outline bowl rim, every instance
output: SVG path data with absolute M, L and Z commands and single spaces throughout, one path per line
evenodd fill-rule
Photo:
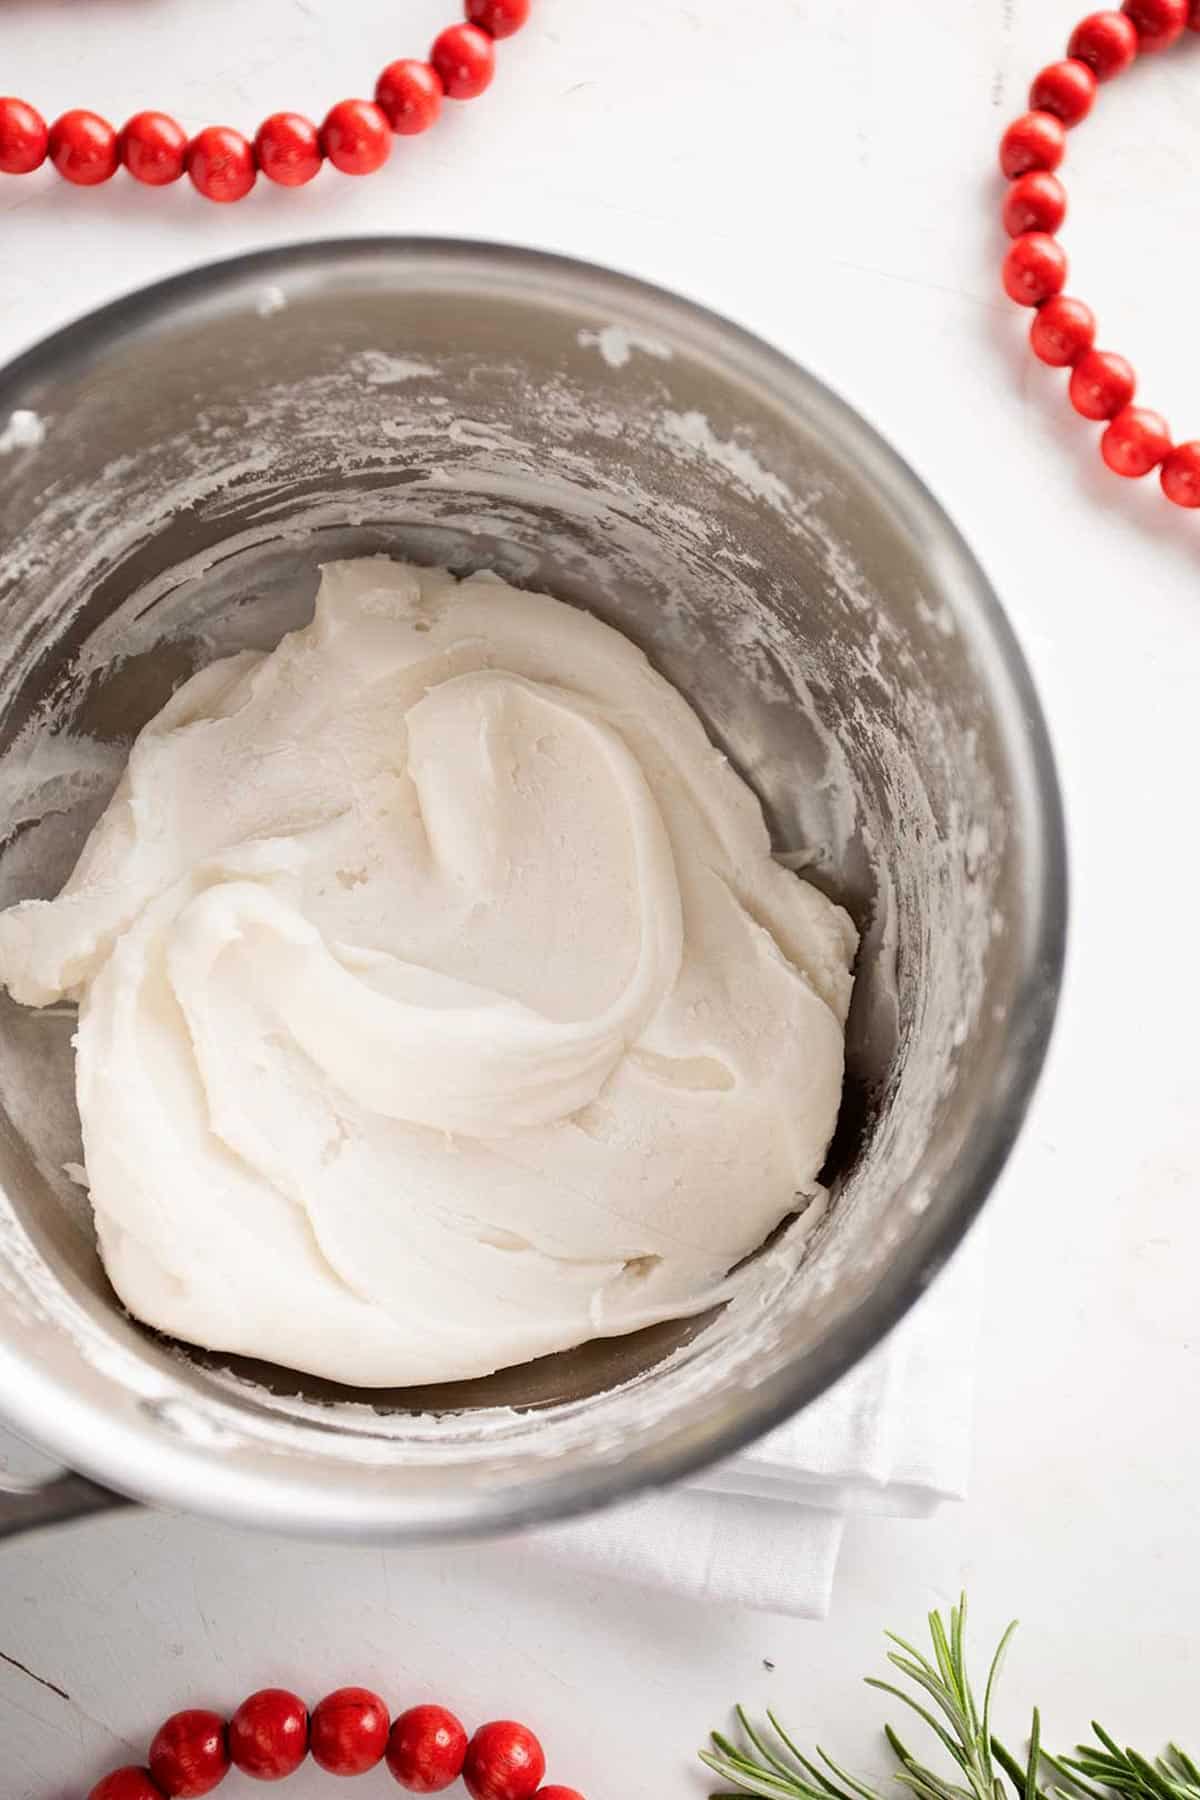
M 995 1087 L 920 1226 L 879 1279 L 817 1345 L 741 1397 L 737 1411 L 707 1433 L 669 1431 L 635 1458 L 541 1478 L 534 1487 L 472 1488 L 462 1507 L 442 1492 L 417 1504 L 371 1481 L 352 1463 L 337 1483 L 236 1467 L 210 1450 L 168 1437 L 143 1416 L 97 1419 L 96 1403 L 0 1338 L 0 1392 L 5 1422 L 65 1464 L 122 1495 L 226 1521 L 316 1537 L 379 1541 L 482 1535 L 570 1517 L 679 1480 L 735 1453 L 811 1403 L 879 1343 L 928 1287 L 973 1223 L 1013 1148 L 1047 1053 L 1062 981 L 1068 914 L 1067 853 L 1062 801 L 1048 729 L 1019 640 L 983 568 L 927 485 L 860 412 L 784 351 L 697 302 L 634 276 L 566 255 L 480 240 L 414 235 L 334 238 L 296 242 L 204 263 L 124 295 L 51 333 L 0 368 L 0 416 L 36 399 L 36 388 L 72 367 L 83 370 L 124 340 L 176 326 L 187 311 L 252 304 L 265 286 L 287 283 L 315 290 L 358 268 L 375 268 L 381 277 L 452 275 L 459 284 L 552 304 L 602 311 L 609 302 L 616 318 L 653 329 L 657 319 L 691 351 L 770 392 L 777 409 L 797 408 L 854 457 L 879 498 L 904 518 L 955 597 L 955 618 L 982 664 L 1014 777 L 1014 808 L 1023 837 L 1028 901 L 1017 985 Z

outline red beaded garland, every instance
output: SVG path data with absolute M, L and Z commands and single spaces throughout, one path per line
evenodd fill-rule
M 1200 442 L 1192 441 L 1174 447 L 1163 460 L 1160 475 L 1161 486 L 1166 497 L 1180 507 L 1192 509 L 1200 506 Z
M 117 135 L 111 123 L 87 109 L 73 109 L 60 116 L 50 128 L 48 138 L 49 157 L 60 174 L 72 184 L 83 186 L 97 185 L 110 179 L 118 167 Z
M 1056 239 L 1045 232 L 1033 231 L 1017 237 L 1010 248 L 1003 265 L 1003 282 L 1008 296 L 1019 304 L 1036 306 L 1060 292 L 1065 282 L 1068 267 L 1066 256 Z
M 100 1780 L 89 1792 L 86 1800 L 165 1800 L 162 1791 L 152 1780 L 148 1770 L 130 1765 L 115 1770 Z
M 254 1692 L 242 1702 L 229 1721 L 227 1736 L 231 1763 L 244 1773 L 258 1780 L 275 1781 L 289 1776 L 301 1765 L 308 1753 L 309 1721 L 307 1707 L 297 1695 L 284 1689 L 268 1688 Z
M 1088 15 L 1076 28 L 1069 41 L 1068 56 L 1089 66 L 1100 84 L 1111 80 L 1128 68 L 1137 55 L 1139 44 L 1137 28 L 1126 14 L 1109 10 Z
M 465 22 L 449 26 L 436 38 L 428 61 L 401 58 L 385 66 L 376 84 L 374 101 L 349 99 L 333 106 L 320 129 L 301 114 L 280 111 L 263 120 L 252 145 L 241 133 L 221 126 L 205 128 L 188 143 L 181 127 L 167 114 L 149 110 L 134 115 L 118 135 L 105 118 L 81 108 L 64 113 L 50 128 L 33 106 L 14 96 L 0 96 L 0 174 L 29 174 L 48 158 L 65 179 L 80 187 L 104 183 L 123 165 L 142 184 L 159 187 L 177 181 L 186 169 L 198 193 L 224 204 L 244 197 L 254 186 L 258 170 L 278 185 L 294 187 L 311 181 L 326 158 L 343 173 L 363 176 L 380 168 L 390 156 L 391 135 L 417 135 L 436 122 L 445 95 L 464 101 L 486 91 L 495 69 L 494 42 L 515 34 L 530 17 L 531 0 L 464 0 Z M 1026 167 L 1052 167 L 1052 163 L 1033 160 Z
M 1136 479 L 1143 477 L 1162 462 L 1171 448 L 1170 432 L 1165 420 L 1157 412 L 1128 405 L 1112 419 L 1101 439 L 1101 452 L 1106 465 L 1115 473 L 1127 478 Z
M 464 0 L 464 9 L 467 19 L 487 32 L 494 38 L 502 38 L 512 35 L 527 22 L 530 11 L 530 0 Z
M 454 1783 L 462 1771 L 468 1745 L 467 1734 L 458 1717 L 438 1705 L 422 1705 L 411 1708 L 397 1717 L 391 1728 L 386 1753 L 387 1767 L 401 1787 L 413 1793 L 428 1794 L 440 1792 Z
M 123 127 L 118 140 L 118 155 L 130 175 L 143 184 L 151 186 L 167 185 L 181 178 L 184 172 L 188 145 L 187 135 L 177 121 L 162 112 L 144 111 L 133 116 Z
M 1051 366 L 1061 367 L 1071 366 L 1094 343 L 1096 322 L 1091 310 L 1082 301 L 1063 295 L 1058 295 L 1049 300 L 1036 312 L 1030 328 L 1030 339 L 1033 350 L 1040 360 Z
M 1167 49 L 1180 38 L 1188 23 L 1189 0 L 1125 0 L 1123 10 L 1133 23 L 1138 35 L 1140 52 L 1155 52 Z
M 1082 61 L 1071 58 L 1049 65 L 1035 78 L 1030 91 L 1030 105 L 1033 110 L 1048 112 L 1059 119 L 1068 128 L 1082 121 L 1090 112 L 1094 102 L 1097 85 L 1095 73 Z
M 437 71 L 428 63 L 413 59 L 400 59 L 388 65 L 382 72 L 376 85 L 375 99 L 396 135 L 416 135 L 429 128 L 439 116 L 444 95 L 442 83 Z
M 1036 169 L 1052 171 L 1058 167 L 1065 153 L 1066 133 L 1061 121 L 1048 112 L 1034 111 L 1021 116 L 1008 127 L 1000 142 L 1000 161 L 1002 172 L 1011 179 Z
M 1014 237 L 1032 231 L 1054 233 L 1061 226 L 1067 210 L 1067 197 L 1064 187 L 1057 177 L 1045 171 L 1032 171 L 1014 180 L 1006 191 L 1003 208 L 1003 221 L 1008 234 Z
M 1130 363 L 1114 353 L 1089 349 L 1080 356 L 1073 368 L 1068 390 L 1071 403 L 1083 417 L 1096 421 L 1108 420 L 1130 403 L 1136 390 L 1136 377 Z
M 346 1776 L 362 1774 L 375 1767 L 384 1757 L 389 1734 L 388 1708 L 378 1695 L 364 1688 L 351 1686 L 330 1692 L 313 1710 L 310 1721 L 309 1748 L 314 1761 L 329 1773 Z
M 1044 364 L 1069 369 L 1068 392 L 1071 404 L 1083 417 L 1105 424 L 1100 446 L 1105 465 L 1124 478 L 1138 479 L 1158 466 L 1164 495 L 1180 507 L 1200 508 L 1200 440 L 1173 448 L 1167 422 L 1157 413 L 1132 404 L 1137 384 L 1134 370 L 1122 356 L 1095 348 L 1096 321 L 1084 303 L 1062 293 L 1068 263 L 1054 236 L 1066 215 L 1066 193 L 1054 174 L 1064 154 L 1066 129 L 1085 118 L 1093 106 L 1098 84 L 1112 80 L 1129 67 L 1140 53 L 1161 51 L 1178 41 L 1186 28 L 1200 32 L 1200 0 L 1126 0 L 1120 12 L 1110 9 L 1091 13 L 1078 24 L 1069 39 L 1067 59 L 1048 65 L 1034 80 L 1030 93 L 1031 110 L 1010 124 L 1000 140 L 1000 163 L 1007 180 L 1001 215 L 1011 242 L 1003 262 L 1003 284 L 1012 300 L 1035 309 L 1028 336 L 1034 353 Z
M 285 111 L 270 115 L 260 126 L 255 140 L 254 151 L 258 166 L 265 177 L 282 187 L 298 187 L 312 180 L 320 170 L 324 158 L 317 126 L 304 115 Z
M 243 135 L 232 128 L 216 126 L 205 128 L 192 139 L 188 149 L 187 170 L 193 184 L 204 197 L 217 203 L 233 203 L 250 191 L 256 179 L 256 168 L 253 148 Z
M 0 172 L 19 175 L 31 172 L 40 166 L 48 152 L 49 132 L 45 121 L 37 111 L 18 97 L 0 97 Z
M 224 1720 L 217 1713 L 204 1709 L 188 1709 L 170 1716 L 159 1729 L 151 1743 L 148 1757 L 150 1772 L 155 1783 L 170 1800 L 195 1800 L 208 1793 L 224 1779 L 230 1765 Z
M 371 101 L 347 98 L 330 109 L 321 128 L 321 145 L 330 162 L 342 173 L 358 176 L 374 173 L 390 156 L 392 136 L 388 121 L 380 107 Z
M 432 47 L 429 60 L 440 78 L 447 96 L 459 100 L 477 97 L 490 85 L 494 71 L 494 50 L 492 37 L 472 23 L 449 26 L 438 35 Z
M 336 1776 L 357 1776 L 375 1767 L 386 1753 L 388 1768 L 401 1788 L 416 1794 L 437 1794 L 454 1784 L 460 1774 L 474 1800 L 585 1800 L 576 1789 L 555 1785 L 540 1786 L 546 1762 L 539 1740 L 526 1726 L 508 1719 L 482 1725 L 470 1740 L 458 1717 L 442 1706 L 427 1704 L 410 1707 L 389 1727 L 388 1709 L 378 1694 L 360 1687 L 345 1687 L 328 1694 L 308 1716 L 303 1699 L 286 1689 L 266 1688 L 250 1694 L 227 1723 L 211 1710 L 189 1709 L 171 1715 L 156 1733 L 149 1752 L 150 1769 L 129 1765 L 106 1774 L 90 1791 L 87 1800 L 188 1800 L 211 1792 L 232 1766 L 254 1779 L 273 1782 L 296 1772 L 310 1750 L 317 1765 Z
M 510 1720 L 488 1722 L 476 1731 L 469 1744 L 463 1769 L 463 1781 L 473 1800 L 531 1800 L 540 1784 L 545 1771 L 545 1757 L 538 1739 L 527 1727 Z

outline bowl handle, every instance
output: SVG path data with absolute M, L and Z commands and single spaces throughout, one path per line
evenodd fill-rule
M 83 1477 L 70 1472 L 61 1473 L 44 1480 L 23 1480 L 0 1471 L 0 1541 L 26 1532 L 62 1523 L 130 1504 L 123 1497 L 90 1482 Z

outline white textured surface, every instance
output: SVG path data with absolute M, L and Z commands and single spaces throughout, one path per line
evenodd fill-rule
M 696 295 L 780 342 L 871 415 L 931 482 L 990 569 L 1029 648 L 1057 737 L 1071 818 L 1076 902 L 1068 993 L 1047 1081 L 993 1209 L 973 1499 L 932 1523 L 852 1522 L 832 1620 L 823 1626 L 733 1614 L 547 1573 L 513 1580 L 503 1549 L 386 1555 L 266 1544 L 183 1522 L 132 1517 L 0 1552 L 0 1648 L 72 1693 L 71 1704 L 0 1663 L 0 1746 L 11 1800 L 76 1794 L 184 1698 L 231 1701 L 248 1682 L 377 1680 L 395 1694 L 441 1693 L 471 1714 L 517 1711 L 543 1728 L 557 1774 L 597 1800 L 703 1793 L 687 1753 L 734 1695 L 777 1702 L 796 1724 L 865 1766 L 877 1752 L 863 1721 L 881 1716 L 854 1678 L 876 1661 L 882 1625 L 915 1631 L 922 1609 L 970 1582 L 982 1633 L 1017 1611 L 1028 1625 L 1010 1663 L 1004 1717 L 1020 1730 L 1016 1699 L 1039 1696 L 1056 1740 L 1082 1730 L 1093 1711 L 1149 1743 L 1192 1727 L 1200 1665 L 1200 1443 L 1193 1428 L 1200 1391 L 1194 1271 L 1200 1240 L 1200 1072 L 1193 1044 L 1198 978 L 1189 946 L 1196 878 L 1194 717 L 1200 685 L 1200 522 L 1104 474 L 1055 377 L 1026 355 L 1019 319 L 998 294 L 994 139 L 1039 65 L 1059 54 L 1084 0 L 741 0 L 676 0 L 620 10 L 602 0 L 541 0 L 536 26 L 504 49 L 497 87 L 358 187 L 330 175 L 306 194 L 264 193 L 230 212 L 117 184 L 97 195 L 34 179 L 2 186 L 1 352 L 133 284 L 231 250 L 335 231 L 438 231 L 525 241 L 613 263 Z M 318 112 L 394 55 L 418 51 L 454 8 L 443 0 L 359 0 L 354 16 L 321 0 L 10 0 L 0 21 L 6 83 L 50 110 L 90 100 L 119 116 L 149 102 L 175 108 L 191 127 L 220 117 L 244 123 L 283 103 Z M 1195 357 L 1196 235 L 1188 229 L 1200 159 L 1200 40 L 1109 88 L 1070 148 L 1072 286 L 1098 304 L 1105 340 L 1128 353 L 1182 435 L 1200 434 L 1200 360 Z M 313 1775 L 290 1785 L 298 1800 L 330 1790 Z M 387 1793 L 383 1774 L 354 1792 Z

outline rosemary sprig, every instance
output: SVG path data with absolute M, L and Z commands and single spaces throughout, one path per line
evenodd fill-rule
M 1175 1744 L 1155 1760 L 1124 1748 L 1098 1724 L 1092 1724 L 1097 1743 L 1079 1746 L 1075 1756 L 1054 1756 L 1042 1747 L 1040 1714 L 1034 1709 L 1027 1756 L 1022 1764 L 992 1731 L 993 1697 L 1004 1656 L 1016 1627 L 1015 1622 L 1005 1630 L 990 1665 L 980 1706 L 968 1673 L 965 1648 L 966 1596 L 945 1619 L 935 1610 L 928 1617 L 932 1656 L 890 1632 L 888 1661 L 910 1687 L 899 1686 L 895 1680 L 869 1677 L 866 1684 L 903 1703 L 930 1729 L 951 1760 L 954 1769 L 940 1773 L 915 1756 L 889 1724 L 885 1736 L 898 1765 L 893 1778 L 918 1800 L 1011 1800 L 1051 1800 L 1200 1800 L 1200 1767 Z M 700 1759 L 728 1786 L 711 1800 L 736 1800 L 747 1794 L 762 1800 L 885 1800 L 881 1792 L 851 1775 L 819 1746 L 812 1757 L 798 1747 L 773 1712 L 767 1710 L 768 1729 L 757 1729 L 739 1705 L 740 1743 L 716 1731 Z M 1042 1785 L 1046 1768 L 1057 1778 L 1048 1788 Z

